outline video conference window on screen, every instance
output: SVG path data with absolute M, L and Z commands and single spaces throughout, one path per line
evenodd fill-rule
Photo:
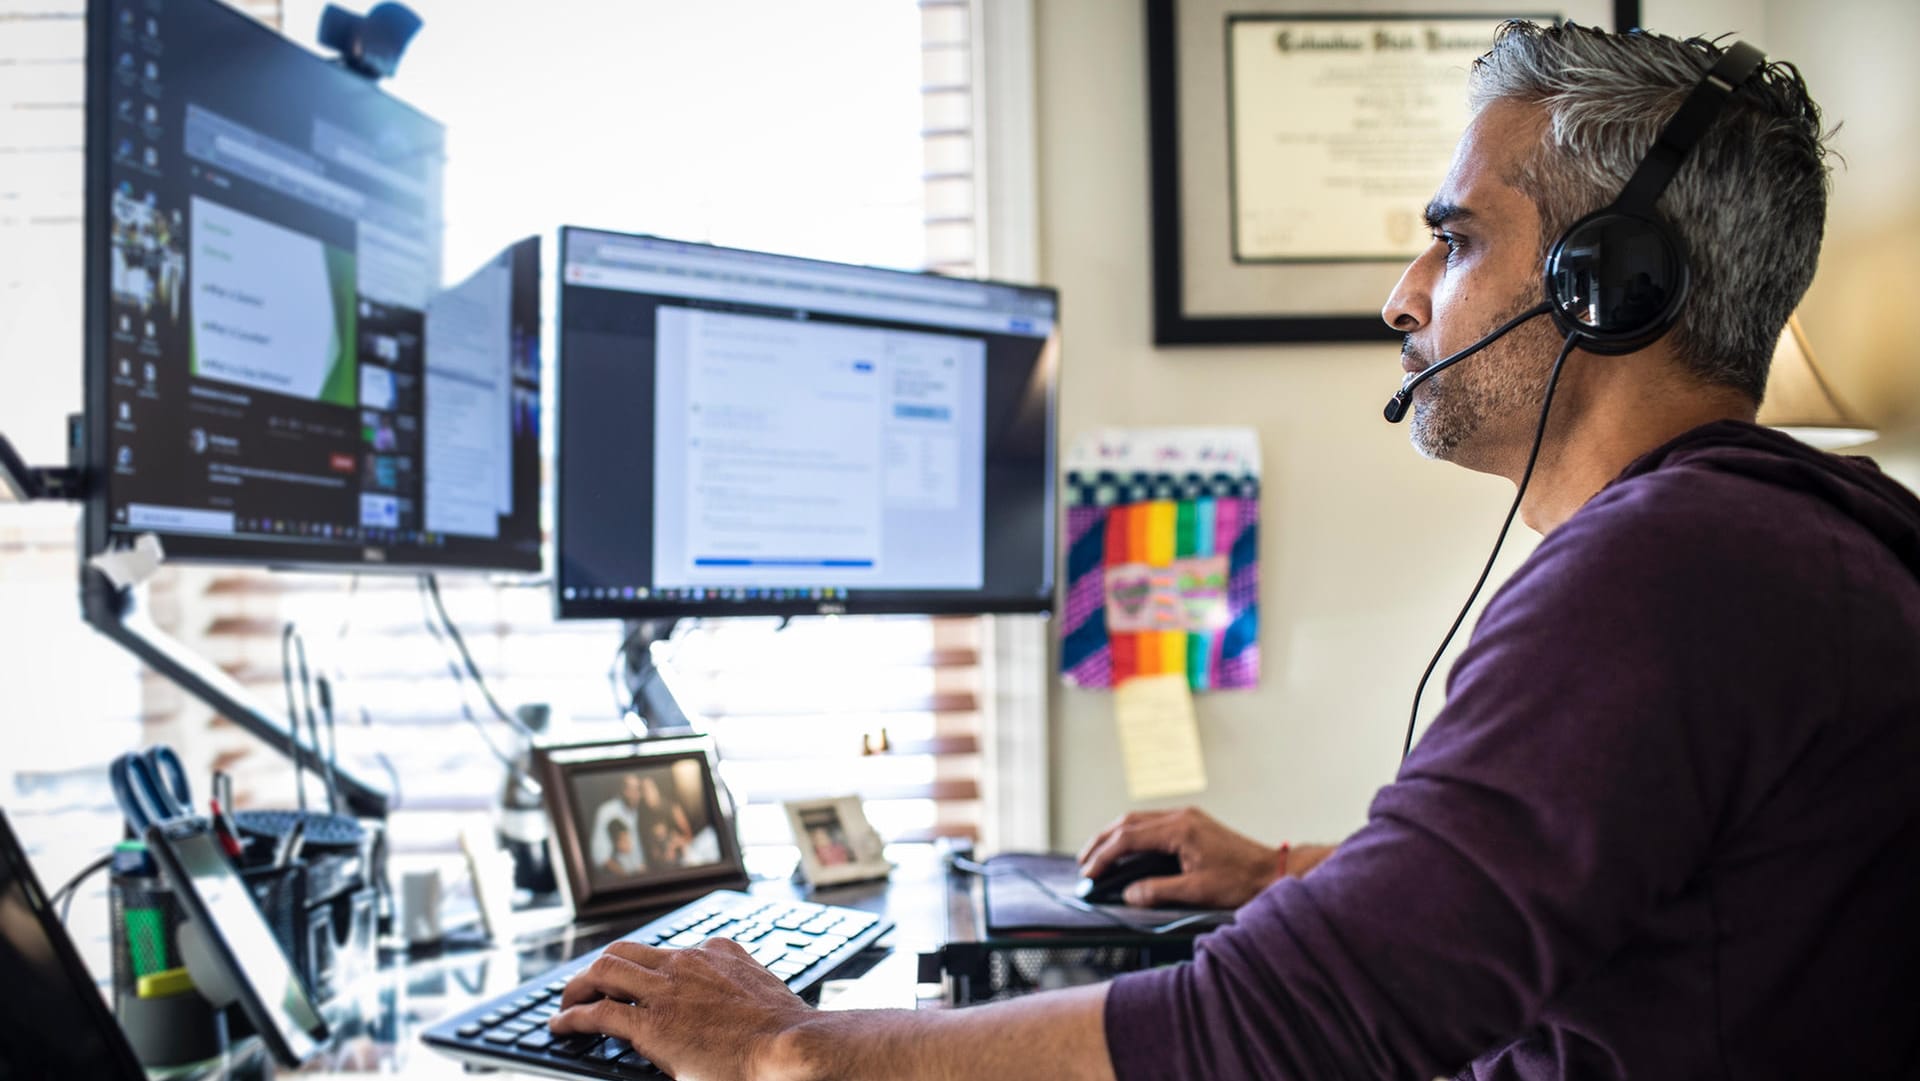
M 432 120 L 219 5 L 118 3 L 113 8 L 108 101 L 107 369 L 109 530 L 122 535 L 154 531 L 188 554 L 209 537 L 246 542 L 249 551 L 298 550 L 289 562 L 358 560 L 368 547 L 399 548 L 403 561 L 457 562 L 465 551 L 506 566 L 538 566 L 538 328 L 516 327 L 516 274 L 530 288 L 526 251 L 506 251 L 456 287 L 441 287 L 443 129 Z

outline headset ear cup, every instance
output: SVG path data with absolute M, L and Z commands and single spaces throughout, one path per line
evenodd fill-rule
M 1552 246 L 1544 265 L 1544 286 L 1552 317 L 1563 334 L 1578 334 L 1585 351 L 1615 355 L 1631 352 L 1652 343 L 1675 324 L 1690 287 L 1690 271 L 1683 242 L 1664 222 L 1609 207 L 1579 220 Z

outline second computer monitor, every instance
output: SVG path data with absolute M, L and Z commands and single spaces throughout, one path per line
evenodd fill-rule
M 541 565 L 539 406 L 539 239 L 515 244 L 453 288 L 442 287 L 444 131 L 438 122 L 218 0 L 90 0 L 88 73 L 87 544 L 90 553 L 157 535 L 170 558 L 300 567 L 537 570 Z
M 1052 606 L 1058 299 L 1051 289 L 951 279 L 569 227 L 561 232 L 557 603 L 562 617 L 793 614 L 816 612 L 1041 612 Z

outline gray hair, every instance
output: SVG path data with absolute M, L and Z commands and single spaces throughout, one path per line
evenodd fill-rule
M 1705 382 L 1736 387 L 1758 402 L 1762 397 L 1776 340 L 1812 279 L 1824 230 L 1829 178 L 1819 112 L 1796 68 L 1775 61 L 1749 80 L 1717 116 L 1657 204 L 1688 248 L 1694 283 L 1671 339 L 1681 363 Z M 1542 107 L 1548 117 L 1541 143 L 1509 181 L 1537 204 L 1542 220 L 1541 255 L 1573 221 L 1612 203 L 1669 118 L 1724 50 L 1702 38 L 1682 40 L 1638 31 L 1617 35 L 1569 23 L 1551 28 L 1516 20 L 1503 25 L 1493 48 L 1474 64 L 1468 98 L 1476 111 L 1498 100 Z

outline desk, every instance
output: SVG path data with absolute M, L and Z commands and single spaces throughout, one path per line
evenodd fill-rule
M 323 1012 L 336 1032 L 332 1044 L 294 1077 L 336 1078 L 403 1074 L 409 1078 L 470 1079 L 461 1064 L 420 1044 L 418 1034 L 436 1021 L 504 993 L 559 963 L 604 946 L 657 912 L 612 920 L 570 925 L 537 935 L 523 935 L 509 946 L 422 956 L 397 955 L 375 974 L 329 1003 Z M 758 881 L 750 889 L 755 895 L 784 899 L 798 898 L 886 915 L 897 925 L 876 948 L 841 971 L 852 979 L 829 980 L 822 990 L 823 1009 L 915 1007 L 918 1003 L 917 954 L 937 946 L 946 938 L 948 896 L 943 861 L 931 845 L 895 845 L 887 850 L 897 869 L 890 880 L 806 891 L 785 880 Z M 225 1081 L 282 1076 L 256 1038 L 241 1042 L 225 1061 L 171 1077 L 201 1081 Z M 523 1075 L 501 1073 L 490 1076 L 509 1078 Z

